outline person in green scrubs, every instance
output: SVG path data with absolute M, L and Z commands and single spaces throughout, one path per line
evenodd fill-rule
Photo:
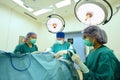
M 56 57 L 59 58 L 61 57 L 66 59 L 70 60 L 70 58 L 72 54 L 68 54 L 68 52 L 72 53 L 76 52 L 75 51 L 72 45 L 68 42 L 66 42 L 64 38 L 65 38 L 65 33 L 63 32 L 57 32 L 56 35 L 56 41 L 57 39 L 56 43 L 53 44 L 49 51 L 54 53 L 55 55 L 56 53 Z
M 90 26 L 86 28 L 85 28 L 82 33 L 83 35 L 84 42 L 86 46 L 93 47 L 93 49 L 91 49 L 87 57 L 86 56 L 86 60 L 84 64 L 86 65 L 89 70 L 88 72 L 84 73 L 83 74 L 83 80 L 120 80 L 120 68 L 119 70 L 120 66 L 118 65 L 120 65 L 119 61 L 114 54 L 113 50 L 112 50 L 103 44 L 106 44 L 107 42 L 107 36 L 104 30 L 99 28 L 100 27 L 94 26 Z M 81 66 L 81 62 L 82 63 L 79 56 L 77 55 L 73 55 L 72 58 L 73 61 L 80 66 Z
M 38 47 L 35 45 L 37 37 L 36 33 L 32 32 L 29 32 L 26 36 L 24 43 L 18 44 L 15 49 L 14 52 L 14 53 L 18 53 L 22 54 L 27 53 L 31 53 L 35 51 L 38 51 Z

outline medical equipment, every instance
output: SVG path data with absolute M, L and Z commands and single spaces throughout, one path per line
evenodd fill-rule
M 107 0 L 103 0 L 103 2 L 107 4 L 106 6 L 99 2 L 100 1 L 88 0 L 82 1 L 80 0 L 75 6 L 74 10 L 76 18 L 81 22 L 88 25 L 93 25 L 104 24 L 108 23 L 111 19 L 113 15 L 113 11 L 112 7 L 108 1 Z M 107 15 L 109 15 L 108 12 L 107 5 L 110 10 L 110 16 Z
M 65 22 L 63 18 L 59 15 L 55 14 L 52 14 L 48 16 L 48 20 L 46 24 L 47 26 L 48 31 L 54 33 L 63 31 L 63 30 L 65 27 Z

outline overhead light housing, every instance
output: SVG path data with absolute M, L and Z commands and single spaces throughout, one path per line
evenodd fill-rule
M 62 1 L 58 3 L 55 4 L 57 8 L 59 8 L 67 6 L 71 4 L 71 0 L 65 0 L 63 1 Z
M 65 22 L 63 18 L 59 15 L 55 14 L 51 14 L 53 15 L 49 15 L 48 18 L 47 23 L 46 23 L 48 31 L 52 33 L 56 33 L 62 31 L 63 31 L 63 30 L 65 26 Z
M 36 16 L 49 12 L 53 10 L 51 9 L 43 9 L 39 10 L 32 13 Z
M 108 12 L 105 6 L 99 2 L 93 1 L 85 1 L 81 3 L 80 1 L 76 4 L 75 9 L 75 15 L 79 21 L 85 24 L 90 25 L 96 25 L 104 23 L 106 21 L 107 23 Z M 110 8 L 111 10 L 111 5 Z

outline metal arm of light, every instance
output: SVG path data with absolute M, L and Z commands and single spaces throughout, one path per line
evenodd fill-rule
M 105 6 L 99 2 L 95 1 L 88 1 L 80 2 L 80 1 L 75 5 L 74 12 L 77 19 L 81 22 L 85 24 L 92 25 L 94 25 L 103 24 L 101 23 L 105 24 L 110 21 L 111 17 L 112 19 L 113 11 L 111 6 L 106 0 L 102 0 L 106 3 L 107 3 L 107 4 L 109 7 L 111 11 L 111 14 L 108 20 L 107 21 L 108 16 L 108 12 Z
M 116 10 L 113 15 L 115 15 L 120 9 L 120 5 L 119 3 L 116 7 Z
M 52 14 L 47 17 L 49 18 L 46 24 L 49 32 L 54 33 L 58 32 L 63 31 L 63 30 L 65 27 L 65 22 L 63 18 L 59 15 L 55 14 Z
M 113 11 L 112 7 L 108 1 L 106 0 L 102 0 L 107 3 L 110 9 L 111 13 L 111 14 L 108 20 L 107 20 L 102 24 L 104 24 L 108 23 L 111 19 L 113 15 Z

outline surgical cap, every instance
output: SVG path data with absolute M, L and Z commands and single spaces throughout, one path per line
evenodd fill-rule
M 65 33 L 63 32 L 57 32 L 56 34 L 56 38 L 64 38 L 65 37 Z
M 99 43 L 103 44 L 107 43 L 107 36 L 105 31 L 96 26 L 90 26 L 86 28 L 82 31 L 83 35 L 85 34 L 91 37 L 94 37 Z
M 28 38 L 32 35 L 36 35 L 37 34 L 33 32 L 29 32 L 26 36 L 26 38 Z

